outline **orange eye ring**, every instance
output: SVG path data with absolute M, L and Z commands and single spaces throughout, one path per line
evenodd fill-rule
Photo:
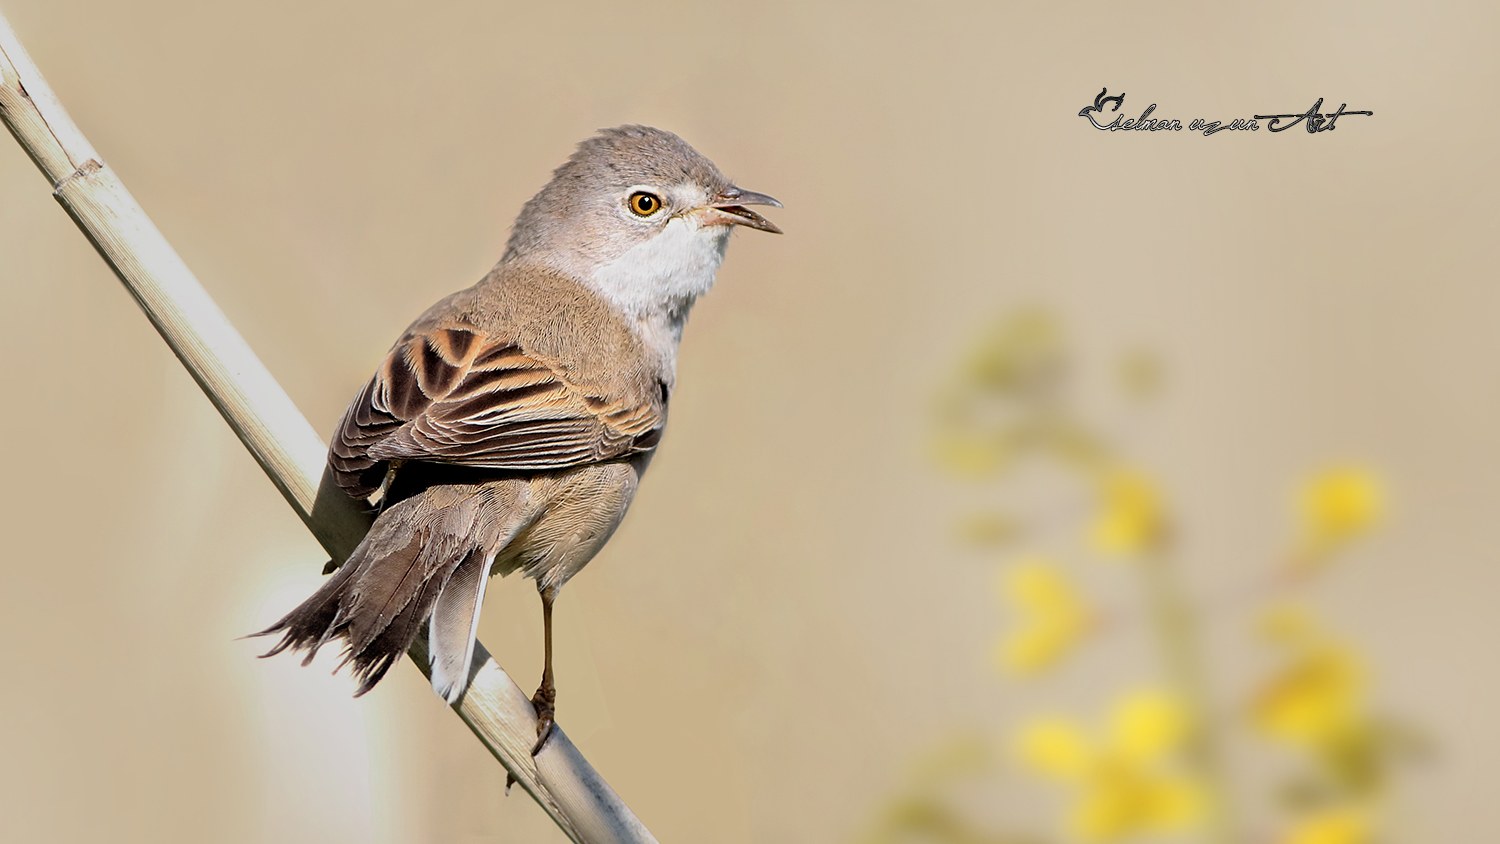
M 653 215 L 661 209 L 663 204 L 660 198 L 655 194 L 643 191 L 638 191 L 629 197 L 628 204 L 631 211 L 640 217 L 648 217 Z

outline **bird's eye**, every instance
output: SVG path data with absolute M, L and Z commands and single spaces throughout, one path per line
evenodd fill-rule
M 648 217 L 658 212 L 662 206 L 661 200 L 657 195 L 643 191 L 638 191 L 629 197 L 628 204 L 633 213 L 643 217 Z

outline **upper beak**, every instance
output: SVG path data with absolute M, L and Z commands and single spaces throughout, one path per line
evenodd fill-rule
M 778 227 L 759 214 L 744 206 L 759 205 L 782 207 L 782 204 L 771 196 L 734 187 L 730 187 L 719 194 L 705 210 L 705 222 L 709 224 L 722 225 L 740 225 L 759 230 L 778 234 L 783 233 Z

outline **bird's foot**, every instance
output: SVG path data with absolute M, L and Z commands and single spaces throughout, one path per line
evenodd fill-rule
M 537 715 L 538 729 L 538 737 L 530 753 L 534 757 L 538 754 L 552 734 L 555 723 L 554 719 L 556 691 L 550 684 L 544 684 L 537 691 L 532 700 Z
M 531 757 L 536 757 L 552 734 L 555 723 L 554 719 L 556 694 L 554 688 L 545 683 L 537 691 L 532 700 L 538 723 L 538 737 L 531 751 Z M 512 785 L 517 781 L 514 775 L 508 771 L 505 789 L 507 796 Z
M 545 679 L 532 698 L 532 703 L 536 713 L 538 737 L 531 751 L 531 757 L 536 757 L 551 736 L 555 725 L 554 719 L 556 694 L 555 689 L 549 681 Z M 517 780 L 513 774 L 507 771 L 506 794 Z

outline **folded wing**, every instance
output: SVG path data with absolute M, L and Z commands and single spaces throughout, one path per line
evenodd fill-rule
M 658 396 L 631 398 L 571 383 L 560 369 L 506 340 L 489 336 L 472 326 L 456 325 L 409 332 L 394 348 L 345 413 L 330 448 L 330 463 L 341 487 L 356 497 L 367 496 L 379 487 L 389 460 L 417 460 L 513 471 L 551 471 L 624 457 L 655 448 L 665 422 L 665 404 Z

